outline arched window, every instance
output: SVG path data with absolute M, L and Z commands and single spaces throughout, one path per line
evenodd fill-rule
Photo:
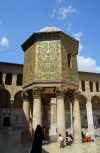
M 3 74 L 4 73 L 0 72 L 0 84 L 2 84 L 2 78 Z
M 96 82 L 96 92 L 99 92 L 99 84 L 100 83 Z
M 68 67 L 72 67 L 71 60 L 71 54 L 67 54 L 68 60 Z
M 93 92 L 93 82 L 91 81 L 89 82 L 90 88 L 90 92 Z
M 8 73 L 7 75 L 6 73 L 6 79 L 5 84 L 7 85 L 11 85 L 12 83 L 12 73 Z
M 85 91 L 85 81 L 82 80 L 81 83 L 82 91 Z
M 17 81 L 16 85 L 21 86 L 22 86 L 22 81 L 23 75 L 22 74 L 18 74 L 17 77 Z

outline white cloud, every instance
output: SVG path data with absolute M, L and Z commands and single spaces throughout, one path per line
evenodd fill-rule
M 91 58 L 84 58 L 83 56 L 79 56 L 78 54 L 77 58 L 78 62 L 78 70 L 81 71 L 94 72 L 100 72 L 100 67 L 99 67 L 96 65 L 96 61 Z
M 63 17 L 57 17 L 60 19 L 64 20 L 67 16 L 68 13 L 76 12 L 76 9 L 74 7 L 72 10 L 72 6 L 71 4 L 68 8 L 64 8 L 66 7 L 59 8 L 59 14 L 63 15 L 61 16 Z
M 59 4 L 61 3 L 61 0 L 56 0 L 56 3 Z
M 77 38 L 79 38 L 82 34 L 83 36 L 83 32 L 80 32 L 72 35 L 75 36 Z
M 56 10 L 57 9 L 54 9 L 52 14 L 51 15 L 52 19 L 54 17 Z
M 81 42 L 79 42 L 79 53 L 83 48 L 84 50 L 83 44 L 82 46 Z
M 82 45 L 80 40 L 82 39 L 80 38 L 83 34 L 83 32 L 80 32 L 72 35 L 76 38 L 74 39 L 77 39 L 79 42 L 79 52 L 83 49 L 84 49 L 83 45 Z
M 68 26 L 67 30 L 71 32 L 72 34 L 72 32 L 71 28 L 72 24 L 71 22 Z
M 3 37 L 1 41 L 1 45 L 5 47 L 9 46 L 9 42 L 7 38 Z

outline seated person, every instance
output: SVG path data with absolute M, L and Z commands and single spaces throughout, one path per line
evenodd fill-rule
M 95 140 L 93 139 L 92 139 L 89 135 L 90 142 L 93 141 Z
M 71 145 L 72 144 L 72 140 L 70 136 L 70 133 L 69 136 L 66 138 L 68 138 L 68 142 L 67 145 Z
M 81 132 L 82 134 L 82 143 L 84 143 L 85 139 L 85 137 L 83 133 L 83 131 Z
M 85 138 L 85 142 L 90 142 L 89 136 L 88 133 L 86 133 Z

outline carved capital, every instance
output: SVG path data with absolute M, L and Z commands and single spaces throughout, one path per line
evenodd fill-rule
M 64 87 L 57 87 L 55 90 L 55 92 L 58 100 L 58 98 L 64 98 L 65 93 L 67 89 Z
M 44 88 L 42 87 L 33 87 L 32 90 L 33 98 L 37 99 L 41 98 L 42 93 L 44 92 Z
M 70 94 L 69 99 L 70 97 L 71 101 L 75 100 L 79 100 L 79 96 L 81 92 L 77 90 L 73 91 L 71 91 Z
M 25 100 L 29 98 L 28 92 L 23 90 L 21 94 L 23 100 Z

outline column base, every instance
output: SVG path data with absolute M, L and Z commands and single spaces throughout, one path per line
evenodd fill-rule
M 88 125 L 88 132 L 89 136 L 93 139 L 95 138 L 95 133 L 93 125 Z
M 56 124 L 54 125 L 50 125 L 50 129 L 49 133 L 50 137 L 52 135 L 57 135 L 57 125 Z

